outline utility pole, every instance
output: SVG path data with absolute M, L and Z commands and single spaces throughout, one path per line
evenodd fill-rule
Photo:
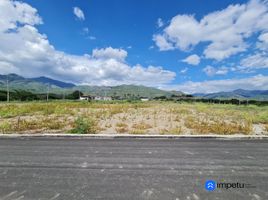
M 10 94 L 9 89 L 9 85 L 8 74 L 7 77 L 7 83 L 6 81 L 7 89 L 7 102 L 11 101 L 10 100 Z
M 48 83 L 47 90 L 47 99 L 46 99 L 48 103 L 49 97 L 49 85 Z

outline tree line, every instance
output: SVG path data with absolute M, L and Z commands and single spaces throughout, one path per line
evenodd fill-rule
M 183 95 L 179 96 L 177 95 L 173 95 L 169 97 L 165 96 L 161 96 L 153 98 L 152 100 L 160 101 L 164 101 L 183 102 L 187 102 L 189 103 L 198 102 L 216 104 L 224 104 L 245 105 L 256 105 L 261 106 L 268 105 L 268 101 L 251 100 L 251 99 L 247 100 L 233 99 L 212 99 L 198 98 L 194 97 L 191 95 Z M 67 94 L 44 93 L 38 94 L 23 90 L 15 90 L 9 92 L 9 100 L 12 101 L 33 101 L 37 100 L 43 101 L 48 99 L 51 100 L 60 100 L 64 99 L 69 100 L 76 100 L 80 98 L 83 94 L 82 92 L 77 90 L 71 93 Z M 112 99 L 121 100 L 139 100 L 138 96 L 134 96 L 136 97 L 129 95 L 128 97 L 127 95 L 120 98 L 118 97 L 120 96 L 116 96 Z M 7 91 L 1 90 L 0 91 L 0 101 L 7 101 Z
M 9 92 L 9 100 L 12 101 L 25 101 L 44 100 L 48 100 L 46 99 L 52 100 L 56 100 L 65 99 L 74 100 L 79 99 L 80 95 L 84 95 L 79 91 L 74 91 L 73 93 L 67 94 L 62 94 L 48 93 L 44 93 L 38 94 L 23 90 L 15 90 Z M 7 92 L 2 90 L 0 90 L 0 101 L 7 101 Z

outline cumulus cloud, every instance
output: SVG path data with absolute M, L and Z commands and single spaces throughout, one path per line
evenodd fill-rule
M 157 23 L 158 28 L 160 28 L 164 26 L 164 21 L 160 18 L 158 18 Z
M 92 54 L 94 58 L 101 59 L 108 59 L 112 58 L 120 61 L 125 61 L 125 57 L 126 58 L 128 54 L 127 51 L 126 51 L 122 49 L 115 49 L 111 47 L 107 47 L 109 48 L 96 49 L 92 51 L 94 52 Z
M 127 52 L 122 49 L 116 49 L 111 47 L 99 49 L 94 49 L 91 54 L 86 54 L 81 56 L 69 54 L 55 49 L 50 43 L 46 35 L 40 33 L 35 26 L 42 23 L 42 19 L 38 15 L 36 10 L 27 4 L 16 1 L 2 0 L 0 4 L 0 71 L 3 73 L 17 73 L 27 77 L 40 76 L 47 76 L 62 80 L 93 85 L 109 85 L 132 84 L 140 84 L 150 86 L 157 86 L 169 83 L 176 77 L 175 73 L 164 69 L 160 66 L 150 66 L 146 67 L 139 65 L 131 66 L 126 62 Z
M 241 4 L 231 5 L 222 10 L 213 12 L 205 16 L 201 20 L 197 20 L 193 15 L 178 15 L 173 17 L 169 25 L 163 29 L 163 33 L 154 35 L 153 39 L 160 50 L 171 50 L 176 48 L 184 51 L 188 51 L 194 48 L 198 44 L 204 42 L 208 43 L 203 52 L 206 58 L 214 59 L 220 61 L 238 53 L 246 51 L 250 45 L 246 41 L 254 34 L 259 34 L 268 30 L 268 5 L 267 1 L 259 0 L 252 0 L 245 4 Z
M 227 67 L 223 67 L 217 68 L 211 66 L 207 66 L 203 69 L 203 73 L 204 72 L 209 76 L 220 75 L 224 75 L 228 73 L 228 69 Z
M 74 7 L 73 10 L 74 15 L 78 18 L 76 19 L 83 20 L 81 21 L 85 20 L 85 16 L 83 11 L 78 7 Z
M 5 0 L 1 0 L 0 3 L 1 12 L 0 13 L 0 32 L 7 31 L 16 28 L 18 24 L 17 23 L 27 24 L 31 25 L 40 24 L 42 23 L 42 19 L 38 16 L 36 8 L 32 8 L 32 7 L 25 3 L 15 1 Z
M 198 65 L 200 62 L 200 57 L 198 55 L 194 54 L 189 56 L 183 60 L 182 61 L 192 65 Z
M 165 37 L 166 36 L 161 35 L 157 34 L 159 35 L 155 35 L 154 34 L 153 39 L 158 47 L 159 47 L 160 51 L 162 51 L 173 50 L 174 48 L 173 44 L 167 41 Z
M 232 91 L 239 88 L 241 89 L 252 90 L 259 90 L 260 88 L 264 90 L 268 90 L 268 76 L 258 75 L 255 76 L 246 78 L 238 79 L 213 80 L 210 81 L 196 82 L 189 81 L 183 84 L 176 86 L 173 87 L 174 90 L 182 91 L 186 93 L 211 93 L 225 91 Z

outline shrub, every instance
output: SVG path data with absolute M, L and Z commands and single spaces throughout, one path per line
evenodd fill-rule
M 0 133 L 6 134 L 12 132 L 13 131 L 12 124 L 6 121 L 4 121 L 4 122 L 0 124 Z
M 71 131 L 71 133 L 85 134 L 90 133 L 95 134 L 97 131 L 96 126 L 96 122 L 93 120 L 89 118 L 86 118 L 78 117 L 74 123 L 74 127 Z

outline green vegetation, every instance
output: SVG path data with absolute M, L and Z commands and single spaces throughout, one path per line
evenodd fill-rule
M 73 127 L 74 125 L 73 129 L 71 129 L 70 133 L 87 134 L 87 133 L 94 134 L 97 132 L 96 125 L 95 121 L 89 118 L 78 117 L 75 121 Z
M 28 102 L 0 103 L 0 133 L 15 133 L 61 132 L 67 132 L 84 134 L 103 133 L 119 133 L 142 134 L 239 134 L 256 134 L 256 130 L 267 131 L 268 121 L 268 106 L 246 105 L 218 104 L 196 103 L 174 102 L 163 101 L 135 102 L 122 101 L 98 102 L 74 101 L 55 101 L 43 102 L 34 101 Z M 254 126 L 259 126 L 255 130 Z
M 174 92 L 166 91 L 150 87 L 130 85 L 123 85 L 111 87 L 97 86 L 76 86 L 72 84 L 62 82 L 44 77 L 34 78 L 25 78 L 21 76 L 14 74 L 7 75 L 0 75 L 0 90 L 2 90 L 4 95 L 2 97 L 0 91 L 0 101 L 6 100 L 6 81 L 9 80 L 9 87 L 12 93 L 16 96 L 18 95 L 16 91 L 21 91 L 24 93 L 28 92 L 29 96 L 34 96 L 25 100 L 34 100 L 45 99 L 48 88 L 49 86 L 49 90 L 51 97 L 50 99 L 61 99 L 65 97 L 67 99 L 73 99 L 70 97 L 68 95 L 72 94 L 76 91 L 80 91 L 86 95 L 103 96 L 111 96 L 117 99 L 129 99 L 133 100 L 138 99 L 141 97 L 147 97 L 152 98 L 160 96 L 164 96 L 169 97 L 173 94 L 183 94 L 180 92 Z M 20 100 L 17 98 L 13 98 L 13 100 Z

